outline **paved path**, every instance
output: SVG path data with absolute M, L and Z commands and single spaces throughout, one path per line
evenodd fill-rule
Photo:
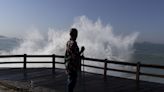
M 25 71 L 22 69 L 0 69 L 0 92 L 65 92 L 66 76 L 63 69 L 56 69 L 56 70 L 55 74 L 52 74 L 52 70 L 51 69 L 39 68 L 35 69 L 27 69 L 26 74 Z M 79 77 L 78 82 L 75 89 L 75 92 L 164 92 L 164 84 L 149 82 L 141 81 L 139 87 L 136 86 L 136 81 L 134 80 L 116 77 L 108 76 L 104 81 L 103 76 L 103 75 L 88 73 L 82 73 Z

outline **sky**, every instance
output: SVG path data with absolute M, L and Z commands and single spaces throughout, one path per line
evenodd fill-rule
M 139 32 L 140 34 L 138 38 L 138 41 L 147 41 L 155 43 L 162 43 L 164 44 L 163 38 L 164 32 L 164 0 L 0 0 L 0 35 L 2 35 L 14 37 L 18 36 L 22 34 L 22 32 L 26 31 L 32 27 L 35 27 L 42 31 L 47 31 L 49 27 L 50 28 L 64 28 L 70 26 L 73 22 L 74 18 L 84 15 L 88 17 L 90 19 L 94 21 L 98 20 L 96 19 L 101 19 L 102 23 L 105 24 L 110 24 L 113 28 L 113 32 L 116 34 L 121 34 L 126 35 L 130 34 L 134 32 Z

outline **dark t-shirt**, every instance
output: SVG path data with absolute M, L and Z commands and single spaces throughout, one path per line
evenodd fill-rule
M 66 70 L 69 72 L 67 73 L 74 72 L 78 71 L 80 66 L 79 67 L 80 63 L 80 59 L 79 48 L 76 42 L 77 41 L 69 40 L 66 45 L 65 61 Z

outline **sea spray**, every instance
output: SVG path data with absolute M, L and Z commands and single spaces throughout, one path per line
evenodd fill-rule
M 52 28 L 49 28 L 49 29 L 46 35 L 41 33 L 38 29 L 33 29 L 26 33 L 21 39 L 22 39 L 20 45 L 14 49 L 9 52 L 8 54 L 25 54 L 23 53 L 30 54 L 55 54 L 64 55 L 66 46 L 66 43 L 69 39 L 69 29 L 73 27 L 78 29 L 78 35 L 77 42 L 79 46 L 79 47 L 84 46 L 85 46 L 86 50 L 85 49 L 84 55 L 87 57 L 97 58 L 104 59 L 115 60 L 120 61 L 129 62 L 132 57 L 134 51 L 133 49 L 133 45 L 138 35 L 138 33 L 137 32 L 126 36 L 120 35 L 116 35 L 113 33 L 112 26 L 108 24 L 104 26 L 99 18 L 96 22 L 95 20 L 95 22 L 89 19 L 85 16 L 82 16 L 75 18 L 74 23 L 66 30 L 60 30 Z M 85 63 L 98 66 L 103 66 L 103 64 L 94 62 L 85 61 Z M 88 68 L 84 68 L 88 71 L 95 71 L 94 69 Z M 51 65 L 45 65 L 43 64 L 40 66 L 44 67 L 48 67 Z M 109 66 L 108 64 L 108 67 L 119 67 L 117 66 L 111 65 Z M 63 62 L 63 58 L 57 61 L 59 61 Z M 39 65 L 28 65 L 32 67 Z M 48 61 L 52 59 L 44 59 Z M 35 59 L 28 59 L 30 61 Z M 125 68 L 127 67 L 121 67 L 121 69 Z M 95 72 L 99 72 L 103 73 L 101 71 L 97 71 Z
M 79 36 L 77 40 L 80 46 L 85 46 L 86 48 L 85 52 L 85 56 L 90 57 L 104 59 L 120 61 L 126 62 L 130 62 L 134 52 L 133 45 L 139 33 L 138 32 L 125 36 L 120 35 L 116 35 L 113 33 L 112 26 L 108 25 L 110 24 L 104 25 L 102 24 L 100 19 L 99 19 L 95 22 L 94 23 L 91 19 L 90 21 L 86 16 L 82 16 L 77 18 L 72 26 L 73 27 L 77 28 L 79 31 Z M 132 67 L 114 65 L 110 64 L 108 67 L 124 69 L 128 69 Z M 104 64 L 102 63 L 98 63 L 86 61 L 85 63 L 92 65 L 101 66 L 103 67 Z M 88 71 L 95 71 L 99 73 L 103 73 L 102 71 L 93 69 L 91 68 L 84 68 Z M 120 75 L 120 73 L 110 72 L 110 74 L 116 75 Z

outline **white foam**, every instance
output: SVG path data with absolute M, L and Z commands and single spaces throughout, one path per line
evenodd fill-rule
M 138 32 L 134 33 L 132 33 L 129 35 L 116 35 L 113 33 L 112 26 L 108 24 L 104 25 L 102 24 L 100 19 L 94 22 L 86 17 L 87 16 L 81 16 L 76 18 L 75 18 L 74 22 L 66 31 L 65 28 L 64 28 L 60 30 L 52 28 L 49 28 L 47 34 L 43 34 L 38 30 L 34 28 L 29 31 L 21 38 L 22 40 L 21 44 L 16 48 L 6 54 L 9 54 L 55 54 L 64 55 L 66 46 L 66 43 L 69 39 L 69 29 L 73 27 L 78 29 L 78 36 L 77 40 L 79 47 L 84 46 L 85 46 L 86 49 L 84 53 L 87 57 L 97 58 L 104 59 L 106 58 L 112 60 L 126 61 L 129 62 L 134 52 L 133 47 L 133 45 L 138 35 Z M 88 64 L 102 66 L 103 64 L 92 62 L 88 62 Z M 110 67 L 114 67 L 116 66 L 112 66 Z

